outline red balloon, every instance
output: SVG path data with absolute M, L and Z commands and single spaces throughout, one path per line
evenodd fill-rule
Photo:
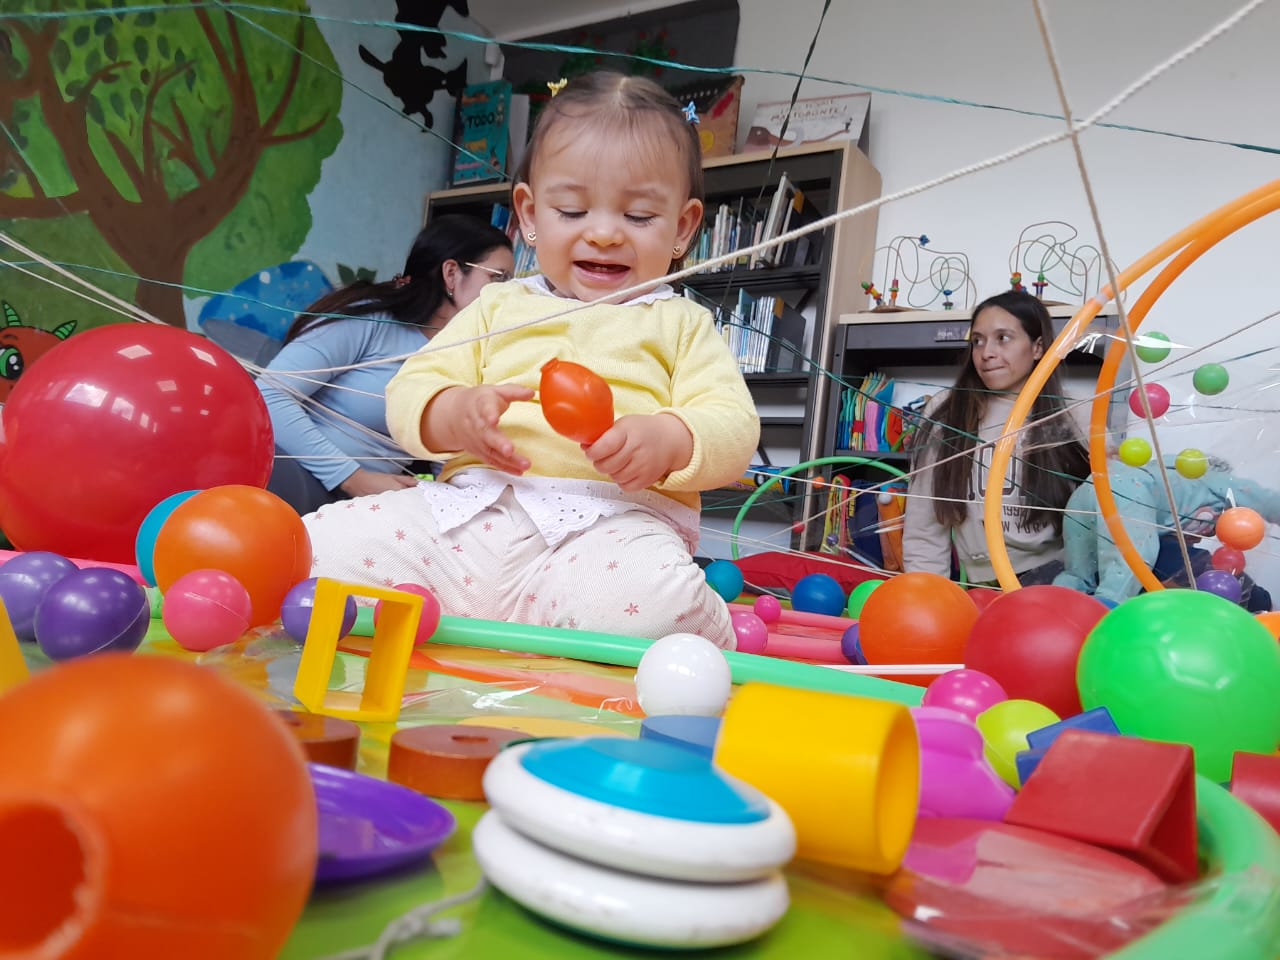
M 317 805 L 302 750 L 286 727 L 249 693 L 207 669 L 172 658 L 108 653 L 56 666 L 19 685 L 0 700 L 0 847 L 5 851 L 6 869 L 0 873 L 0 954 L 94 960 L 101 958 L 182 958 L 186 960 L 270 960 L 278 955 L 306 903 L 314 876 L 318 844 Z
M 583 444 L 593 443 L 613 424 L 614 416 L 612 392 L 607 382 L 588 368 L 573 362 L 552 359 L 541 367 L 540 400 L 544 415 L 550 425 L 563 436 Z
M 964 660 L 966 667 L 988 674 L 1004 688 L 1010 699 L 1031 700 L 1048 707 L 1064 719 L 1083 711 L 1076 680 L 1077 660 L 1086 636 L 1109 609 L 1100 601 L 1086 594 L 1060 586 L 1038 584 L 1004 594 L 980 614 L 970 634 Z
M 79 333 L 56 346 L 18 380 L 0 416 L 0 526 L 18 548 L 120 563 L 133 563 L 136 534 L 149 511 L 168 496 L 184 491 L 234 483 L 264 487 L 274 459 L 273 435 L 265 404 L 251 377 L 230 354 L 205 338 L 173 327 L 140 323 L 120 323 Z
M 918 572 L 901 574 L 885 581 L 867 597 L 859 616 L 859 640 L 868 664 L 959 663 L 963 661 L 969 630 L 978 617 L 977 607 L 960 586 L 938 574 Z M 893 679 L 927 686 L 935 677 L 922 676 L 894 676 Z

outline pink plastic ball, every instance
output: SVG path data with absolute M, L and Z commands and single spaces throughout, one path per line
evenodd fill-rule
M 987 674 L 977 670 L 967 669 L 957 669 L 942 674 L 929 684 L 922 699 L 922 705 L 948 709 L 974 720 L 981 713 L 994 704 L 1008 699 L 1006 692 L 996 680 Z
M 414 642 L 420 645 L 429 641 L 438 627 L 441 616 L 441 608 L 438 600 L 428 587 L 412 583 L 403 583 L 393 586 L 395 590 L 423 597 L 420 619 Z M 382 601 L 378 601 L 374 609 L 374 621 L 376 626 L 381 612 Z
M 164 595 L 162 614 L 164 626 L 176 642 L 189 651 L 202 652 L 237 641 L 248 629 L 253 606 L 248 591 L 235 577 L 223 571 L 214 569 L 199 569 L 185 574 L 174 581 Z
M 780 620 L 782 609 L 780 601 L 774 596 L 765 594 L 757 597 L 753 605 L 754 613 L 766 624 L 776 623 Z
M 768 640 L 768 628 L 765 622 L 756 613 L 745 610 L 732 610 L 731 615 L 733 626 L 737 639 L 737 651 L 743 653 L 762 654 L 766 652 Z
M 1170 395 L 1164 387 L 1158 384 L 1149 383 L 1144 385 L 1143 390 L 1147 397 L 1152 416 L 1156 418 L 1162 417 L 1168 410 L 1170 405 Z M 1136 416 L 1141 417 L 1145 416 L 1139 391 L 1134 388 L 1128 399 L 1129 408 Z

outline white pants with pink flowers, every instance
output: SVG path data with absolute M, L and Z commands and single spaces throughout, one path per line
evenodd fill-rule
M 420 490 L 408 488 L 331 504 L 303 518 L 313 545 L 313 574 L 351 583 L 386 586 L 412 582 L 432 589 L 444 614 L 655 639 L 673 632 L 697 633 L 730 650 L 737 646 L 727 605 L 709 586 L 678 532 L 661 518 L 639 510 L 606 517 L 551 548 L 509 489 L 472 519 L 442 534 Z

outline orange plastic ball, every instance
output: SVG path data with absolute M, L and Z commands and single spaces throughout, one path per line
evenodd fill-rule
M 539 394 L 544 415 L 550 425 L 559 433 L 580 443 L 591 444 L 612 426 L 614 419 L 613 395 L 607 381 L 586 367 L 571 361 L 553 359 L 542 365 Z
M 978 607 L 960 586 L 938 574 L 918 572 L 902 574 L 884 581 L 866 600 L 859 617 L 859 635 L 862 651 L 868 664 L 962 663 L 969 634 L 979 615 Z M 894 677 L 909 682 L 928 684 L 934 677 Z
M 1271 611 L 1267 611 L 1255 615 L 1259 622 L 1278 640 L 1280 640 L 1280 612 Z
M 156 536 L 153 563 L 158 587 L 164 592 L 183 575 L 201 569 L 218 569 L 234 577 L 248 591 L 252 605 L 250 628 L 276 621 L 286 594 L 294 586 L 311 575 L 312 551 L 309 536 L 298 514 L 284 500 L 261 488 L 239 485 L 225 485 L 200 492 L 175 508 Z
M 1245 507 L 1233 507 L 1226 510 L 1219 516 L 1215 530 L 1216 537 L 1225 545 L 1242 551 L 1250 549 L 1260 544 L 1265 534 L 1266 525 L 1263 519 L 1255 510 Z
M 301 748 L 280 721 L 245 691 L 212 672 L 181 660 L 111 653 L 57 665 L 0 697 L 0 956 L 94 960 L 111 957 L 264 960 L 276 957 L 305 906 L 314 877 L 318 840 L 316 802 Z

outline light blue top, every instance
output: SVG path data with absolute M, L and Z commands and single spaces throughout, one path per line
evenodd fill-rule
M 427 341 L 421 328 L 392 321 L 384 313 L 366 317 L 331 321 L 285 345 L 257 381 L 271 417 L 276 447 L 284 454 L 298 459 L 329 491 L 336 488 L 360 467 L 376 472 L 396 472 L 412 459 L 388 437 L 384 389 L 402 361 L 389 359 L 386 363 L 354 369 L 343 368 L 387 358 L 401 358 L 422 348 Z M 376 438 L 346 421 L 352 420 L 379 434 Z M 292 394 L 295 390 L 313 399 L 305 402 Z

